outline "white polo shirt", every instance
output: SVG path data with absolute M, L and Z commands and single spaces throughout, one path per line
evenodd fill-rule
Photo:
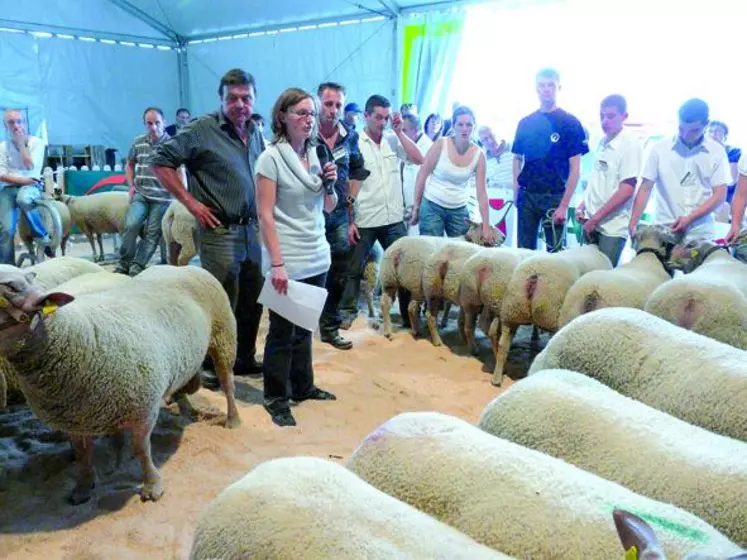
M 381 143 L 376 145 L 365 130 L 359 135 L 359 148 L 364 160 L 364 167 L 371 173 L 360 185 L 360 190 L 355 203 L 355 225 L 364 228 L 372 228 L 393 224 L 404 220 L 405 201 L 399 166 L 400 159 L 406 159 L 404 148 L 394 133 L 385 131 Z
M 700 206 L 712 195 L 714 187 L 728 185 L 732 180 L 727 155 L 724 147 L 706 136 L 701 143 L 693 148 L 686 147 L 677 137 L 662 140 L 651 147 L 642 175 L 642 179 L 655 181 L 656 201 L 655 223 L 670 225 L 679 218 L 687 215 Z M 687 241 L 695 239 L 712 239 L 714 234 L 714 218 L 712 213 L 697 220 L 690 225 L 685 236 Z
M 632 178 L 638 179 L 640 174 L 643 160 L 643 148 L 639 140 L 628 130 L 624 129 L 614 138 L 608 142 L 606 137 L 602 139 L 593 155 L 593 162 L 584 196 L 585 216 L 589 218 L 601 209 L 619 188 L 620 183 L 624 180 Z M 615 237 L 627 237 L 630 218 L 634 197 L 631 197 L 626 203 L 606 217 L 599 225 L 598 229 L 605 235 Z
M 43 171 L 44 157 L 46 145 L 42 139 L 34 136 L 28 136 L 28 145 L 34 166 L 28 170 L 24 165 L 22 157 L 14 142 L 10 141 L 6 141 L 0 142 L 0 175 L 7 174 L 27 178 L 41 178 Z M 9 183 L 0 182 L 0 189 Z

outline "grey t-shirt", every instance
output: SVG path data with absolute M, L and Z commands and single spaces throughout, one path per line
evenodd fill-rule
M 327 272 L 331 264 L 330 248 L 325 235 L 325 225 L 323 213 L 324 189 L 314 192 L 300 181 L 284 161 L 276 145 L 270 144 L 258 158 L 256 166 L 256 174 L 277 182 L 277 195 L 273 214 L 283 260 L 289 278 L 295 280 L 305 279 Z M 262 250 L 262 271 L 267 274 L 271 266 L 271 257 L 263 245 Z M 308 152 L 309 161 L 312 168 L 319 166 L 315 151 L 312 147 Z

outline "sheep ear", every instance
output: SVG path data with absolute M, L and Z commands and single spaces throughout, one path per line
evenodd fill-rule
M 636 547 L 639 559 L 643 552 L 651 548 L 659 546 L 658 540 L 653 529 L 646 521 L 635 515 L 625 510 L 617 509 L 613 511 L 613 519 L 621 542 L 625 551 L 629 551 L 632 547 Z
M 55 312 L 59 308 L 71 303 L 75 299 L 72 295 L 62 292 L 50 292 L 41 297 L 36 303 L 36 307 L 42 311 L 44 315 L 49 315 Z

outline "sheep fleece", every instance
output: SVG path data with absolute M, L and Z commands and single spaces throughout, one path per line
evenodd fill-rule
M 244 477 L 226 488 L 204 509 L 199 518 L 190 557 L 194 560 L 222 559 L 235 560 L 247 558 L 288 560 L 302 558 L 367 559 L 397 558 L 472 559 L 504 559 L 508 557 L 482 546 L 455 530 L 377 490 L 341 466 L 326 460 L 310 457 L 295 457 L 272 460 L 261 464 Z
M 493 436 L 462 420 L 438 412 L 403 413 L 385 423 L 365 440 L 348 460 L 348 467 L 375 487 L 457 529 L 484 545 L 523 558 L 620 558 L 622 554 L 612 515 L 613 508 L 619 507 L 661 521 L 656 527 L 664 551 L 678 558 L 693 550 L 721 554 L 737 553 L 740 549 L 702 520 L 669 504 L 654 501 L 555 458 Z
M 560 368 L 580 372 L 600 381 L 614 390 L 689 423 L 743 441 L 747 439 L 747 352 L 681 328 L 641 310 L 617 308 L 607 308 L 580 316 L 556 333 L 542 352 L 536 357 L 529 370 L 530 375 L 544 369 Z
M 700 517 L 718 529 L 740 546 L 747 547 L 747 444 L 699 428 L 617 393 L 599 382 L 579 373 L 566 370 L 544 370 L 517 383 L 490 403 L 482 413 L 478 426 L 489 433 L 556 457 L 653 499 L 671 503 Z
M 15 365 L 22 389 L 35 413 L 41 420 L 57 429 L 75 434 L 103 435 L 137 424 L 156 413 L 163 397 L 182 387 L 197 373 L 210 345 L 215 344 L 221 357 L 233 368 L 236 350 L 236 325 L 227 296 L 219 283 L 205 270 L 195 267 L 160 266 L 145 271 L 136 279 L 113 290 L 88 294 L 61 308 L 30 335 L 26 344 L 11 361 Z

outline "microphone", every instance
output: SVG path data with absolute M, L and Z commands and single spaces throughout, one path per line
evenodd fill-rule
M 316 153 L 320 163 L 320 167 L 322 168 L 322 173 L 326 164 L 332 162 L 333 158 L 327 146 L 323 144 L 316 144 Z M 323 185 L 327 194 L 330 195 L 334 194 L 334 181 L 325 179 L 323 181 Z

